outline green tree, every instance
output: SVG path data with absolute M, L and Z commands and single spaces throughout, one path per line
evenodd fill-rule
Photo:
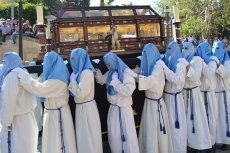
M 112 2 L 114 2 L 114 0 L 109 0 L 109 1 L 105 3 L 105 1 L 104 0 L 100 0 L 100 6 L 112 6 Z
M 224 36 L 230 36 L 230 5 L 230 1 L 228 0 L 219 0 L 219 3 L 215 2 L 213 6 L 214 10 L 213 11 L 213 18 L 212 22 L 211 31 L 214 31 L 215 33 L 216 34 Z
M 229 3 L 230 4 L 229 0 L 192 0 L 188 2 L 189 1 L 179 0 L 162 0 L 157 3 L 160 12 L 164 12 L 163 11 L 166 6 L 169 6 L 172 10 L 172 6 L 176 4 L 178 5 L 180 12 L 180 17 L 182 22 L 181 27 L 181 31 L 182 35 L 186 35 L 197 34 L 200 36 L 209 37 L 214 34 L 226 35 L 224 34 L 228 33 L 229 35 L 230 25 L 230 7 Z M 211 12 L 210 21 L 209 25 L 207 26 L 205 22 L 206 16 L 205 11 L 207 7 L 210 12 Z M 171 11 L 171 16 L 173 16 L 173 12 Z
M 104 6 L 105 4 L 104 0 L 100 0 L 100 6 Z
M 62 7 L 88 7 L 90 4 L 90 0 L 51 0 L 53 1 L 49 0 L 42 0 L 43 5 L 47 6 L 48 9 L 50 13 L 54 15 L 58 15 L 59 11 Z

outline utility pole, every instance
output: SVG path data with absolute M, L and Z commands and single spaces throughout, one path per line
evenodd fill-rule
M 169 24 L 170 18 L 169 14 L 170 10 L 168 6 L 166 6 L 165 10 L 164 8 L 165 15 L 166 29 L 166 45 L 169 41 L 170 37 Z
M 180 26 L 180 21 L 179 10 L 177 5 L 174 5 L 173 8 L 174 18 L 172 23 L 173 23 L 172 25 L 173 37 L 176 42 L 180 44 L 181 42 Z
M 209 37 L 210 27 L 212 15 L 212 11 L 214 11 L 208 7 L 206 7 L 205 10 L 205 19 L 204 23 L 205 21 L 206 35 L 205 33 L 206 36 L 204 37 Z
M 22 0 L 19 0 L 19 55 L 22 59 L 23 61 L 23 50 L 22 35 Z
M 14 0 L 11 0 L 11 20 L 13 20 L 14 16 Z

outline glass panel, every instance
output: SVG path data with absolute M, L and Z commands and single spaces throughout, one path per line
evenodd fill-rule
M 96 40 L 105 39 L 105 38 L 109 33 L 110 29 L 110 25 L 104 25 L 102 26 L 94 26 L 90 27 L 90 26 L 87 27 L 88 31 L 88 40 Z
M 145 24 L 140 24 L 140 37 L 147 37 L 160 36 L 160 24 L 158 23 L 147 23 Z
M 137 15 L 154 15 L 156 14 L 149 9 L 136 9 Z
M 63 42 L 79 41 L 84 41 L 83 31 L 83 27 L 71 27 L 67 28 L 61 28 L 59 29 L 60 37 L 60 41 Z
M 81 11 L 65 11 L 61 18 L 71 18 L 82 17 L 82 15 Z
M 85 13 L 86 13 L 86 17 L 91 17 L 104 16 L 109 16 L 108 11 L 109 10 L 86 10 Z
M 111 10 L 112 14 L 112 16 L 133 16 L 134 14 L 132 9 L 117 9 L 115 10 Z
M 134 38 L 138 37 L 136 35 L 136 26 L 133 24 L 125 24 L 121 25 L 116 25 L 117 27 L 117 31 L 120 38 Z

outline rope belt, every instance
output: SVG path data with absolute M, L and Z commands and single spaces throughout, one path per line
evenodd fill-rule
M 195 128 L 194 119 L 195 121 L 194 116 L 194 103 L 193 99 L 194 101 L 193 96 L 193 89 L 197 88 L 199 86 L 194 86 L 196 87 L 188 88 L 183 88 L 187 91 L 188 91 L 190 99 L 190 110 L 191 108 L 190 120 L 192 120 L 192 127 L 193 125 L 192 129 L 192 133 L 195 133 Z
M 162 107 L 160 103 L 160 101 L 162 97 L 158 98 L 160 99 L 155 99 L 147 97 L 144 97 L 147 99 L 152 101 L 156 101 L 158 104 L 158 109 L 159 117 L 160 131 L 163 131 L 163 134 L 166 134 L 165 124 L 162 111 Z M 161 119 L 162 119 L 163 125 L 162 127 Z
M 205 104 L 206 114 L 208 122 L 209 125 L 209 117 L 208 106 L 209 108 L 208 103 L 208 99 L 207 95 L 208 91 L 200 91 L 204 93 L 204 100 Z
M 75 103 L 78 104 L 84 104 L 90 102 L 92 102 L 94 99 L 91 100 L 79 103 Z
M 181 93 L 183 91 L 175 92 L 177 93 L 172 93 L 164 91 L 165 94 L 168 94 L 174 96 L 175 106 L 175 118 L 176 116 L 175 124 L 175 128 L 180 129 L 179 119 L 178 114 L 178 107 L 177 104 L 178 106 L 177 102 L 178 104 L 177 99 L 177 95 Z
M 11 153 L 11 133 L 12 127 L 10 125 L 8 128 L 8 137 L 7 141 L 8 145 L 8 153 Z
M 63 128 L 62 115 L 61 108 L 63 107 L 60 107 L 56 109 L 52 109 L 46 108 L 44 109 L 53 111 L 58 110 L 59 112 L 59 123 L 61 136 L 61 140 L 62 148 L 61 146 L 62 153 L 65 153 L 65 149 L 64 136 Z
M 226 136 L 229 137 L 230 137 L 229 124 L 228 111 L 227 98 L 226 91 L 220 91 L 215 93 L 223 93 L 224 101 L 225 110 L 225 114 L 226 128 L 227 128 L 226 132 Z
M 122 153 L 124 153 L 124 142 L 126 141 L 125 138 L 123 127 L 122 122 L 121 113 L 121 109 L 118 105 L 119 114 L 119 118 L 120 128 L 121 134 L 122 148 Z

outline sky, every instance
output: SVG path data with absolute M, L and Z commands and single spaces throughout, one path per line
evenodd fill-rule
M 151 5 L 152 7 L 155 6 L 154 3 L 155 2 L 158 0 L 113 0 L 115 1 L 111 4 L 116 5 L 129 4 L 131 1 L 133 5 Z M 91 2 L 90 6 L 99 6 L 100 2 L 100 0 L 91 0 Z M 105 0 L 105 3 L 109 1 L 107 0 Z

